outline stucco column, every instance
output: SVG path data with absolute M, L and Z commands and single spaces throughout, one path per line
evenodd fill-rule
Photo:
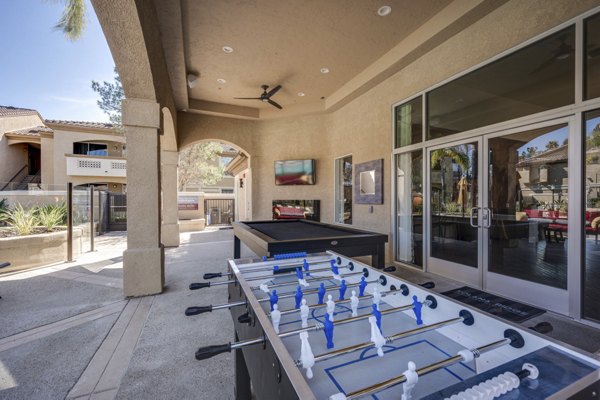
M 127 146 L 127 228 L 128 232 L 127 249 L 124 253 L 123 264 L 123 287 L 125 296 L 141 296 L 161 293 L 164 285 L 164 249 L 161 243 L 160 148 L 159 140 L 160 106 L 155 102 L 136 99 L 126 99 L 123 103 L 123 117 Z
M 162 196 L 162 229 L 161 233 L 162 239 L 162 244 L 166 247 L 176 247 L 180 245 L 178 214 L 178 181 L 177 177 L 178 157 L 179 155 L 177 151 L 163 151 L 161 153 L 161 174 Z

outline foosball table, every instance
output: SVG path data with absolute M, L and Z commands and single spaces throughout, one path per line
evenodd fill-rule
M 202 347 L 195 352 L 196 359 L 203 360 L 225 352 L 235 351 L 236 399 L 250 399 L 253 392 L 257 399 L 325 399 L 336 400 L 366 398 L 373 399 L 428 399 L 589 399 L 600 398 L 600 361 L 593 356 L 547 338 L 535 331 L 507 322 L 438 294 L 420 285 L 403 281 L 390 273 L 393 268 L 379 270 L 333 252 L 309 254 L 300 253 L 280 255 L 273 258 L 228 260 L 228 271 L 204 274 L 205 282 L 190 284 L 190 290 L 226 285 L 229 293 L 228 304 L 191 307 L 186 310 L 188 317 L 229 308 L 234 321 L 235 333 L 233 342 Z

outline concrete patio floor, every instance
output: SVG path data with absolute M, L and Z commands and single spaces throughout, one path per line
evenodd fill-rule
M 224 286 L 194 291 L 188 290 L 189 282 L 200 281 L 204 272 L 225 270 L 225 259 L 233 256 L 233 233 L 230 229 L 181 234 L 181 247 L 166 250 L 166 290 L 162 295 L 133 299 L 124 299 L 122 293 L 122 252 L 127 245 L 124 234 L 105 235 L 96 240 L 98 251 L 82 255 L 76 262 L 54 265 L 23 272 L 0 275 L 0 399 L 233 399 L 233 358 L 229 353 L 201 362 L 194 360 L 194 352 L 199 346 L 233 341 L 233 325 L 229 314 L 226 310 L 190 317 L 184 315 L 185 308 L 191 306 L 227 303 L 227 292 Z M 547 313 L 523 323 L 528 327 L 542 321 L 550 321 L 556 329 L 549 335 L 591 352 L 600 351 L 600 331 L 559 316 Z M 463 284 L 409 269 L 399 269 L 397 275 L 418 283 L 432 280 L 436 282 L 436 291 L 445 291 Z M 242 256 L 252 256 L 251 252 L 243 246 Z

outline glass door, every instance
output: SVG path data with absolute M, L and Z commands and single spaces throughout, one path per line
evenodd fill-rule
M 482 260 L 482 230 L 480 222 L 482 215 L 480 173 L 482 160 L 480 155 L 481 139 L 469 139 L 468 141 L 452 143 L 428 149 L 427 169 L 429 174 L 428 197 L 428 224 L 429 228 L 427 256 L 427 266 L 429 271 L 441 275 L 478 287 L 482 286 L 482 274 L 479 268 Z
M 562 123 L 554 123 L 490 135 L 484 139 L 486 175 L 482 219 L 484 231 L 484 254 L 485 270 L 483 286 L 485 290 L 546 308 L 564 314 L 569 314 L 567 283 L 568 276 L 570 227 L 576 218 L 575 212 L 569 214 L 569 143 L 570 123 L 567 119 Z

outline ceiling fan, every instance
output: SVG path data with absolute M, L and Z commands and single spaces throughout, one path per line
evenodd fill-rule
M 263 88 L 263 93 L 259 96 L 261 97 L 247 98 L 235 98 L 233 99 L 254 100 L 261 100 L 259 101 L 267 102 L 273 106 L 279 109 L 283 109 L 281 108 L 283 107 L 276 102 L 272 100 L 271 101 L 271 97 L 277 93 L 282 87 L 281 85 L 278 85 L 269 91 L 267 93 L 267 89 L 270 87 L 267 85 L 261 85 L 262 90 Z
M 541 71 L 551 66 L 557 61 L 568 59 L 575 51 L 575 50 L 571 45 L 567 43 L 568 35 L 564 35 L 558 38 L 559 44 L 557 48 L 553 52 L 550 58 L 541 63 L 538 67 L 534 69 L 531 73 L 536 73 Z

